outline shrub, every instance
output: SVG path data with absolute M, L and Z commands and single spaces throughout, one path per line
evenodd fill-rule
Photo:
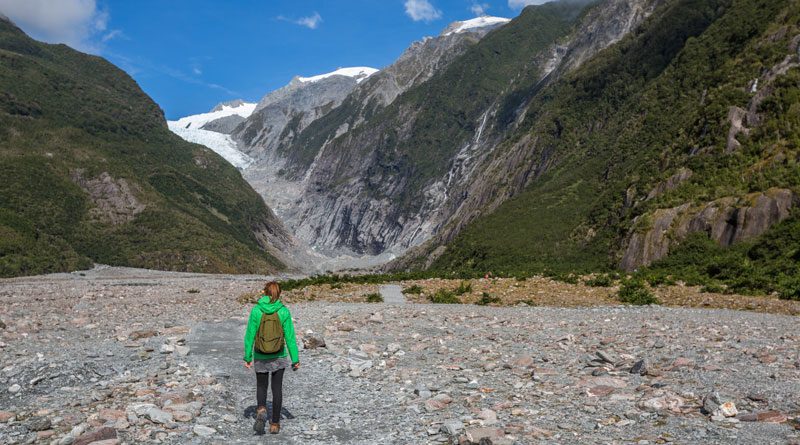
M 471 283 L 467 281 L 462 281 L 459 285 L 453 292 L 454 294 L 459 296 L 472 291 Z
M 639 279 L 629 279 L 623 281 L 620 289 L 617 294 L 618 298 L 621 302 L 636 305 L 660 304 L 655 295 L 648 289 L 643 280 Z
M 422 293 L 423 289 L 421 286 L 414 284 L 416 285 L 413 285 L 403 289 L 402 292 L 404 294 L 409 294 L 418 295 Z
M 778 284 L 779 299 L 800 301 L 800 276 L 784 276 L 779 277 Z
M 724 286 L 714 283 L 710 283 L 701 287 L 700 292 L 705 293 L 723 293 L 727 290 Z
M 365 294 L 366 301 L 369 303 L 380 303 L 384 302 L 384 300 L 381 294 L 377 293 L 370 293 L 366 295 Z
M 194 294 L 201 292 L 197 289 L 193 288 L 187 290 L 187 293 Z
M 430 302 L 437 304 L 458 304 L 462 302 L 459 299 L 454 293 L 455 292 L 445 289 L 440 289 L 430 296 Z
M 502 302 L 501 301 L 499 297 L 495 297 L 491 296 L 487 292 L 483 292 L 482 295 L 481 299 L 475 304 L 483 306 L 490 304 L 494 304 Z
M 330 289 L 333 290 L 343 289 L 343 284 L 339 282 L 338 282 L 330 284 Z
M 612 277 L 608 274 L 599 274 L 591 278 L 584 281 L 587 286 L 598 287 L 608 287 L 612 285 L 613 281 Z

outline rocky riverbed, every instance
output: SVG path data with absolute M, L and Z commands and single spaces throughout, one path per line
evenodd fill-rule
M 716 309 L 619 306 L 608 300 L 604 306 L 575 308 L 520 306 L 435 305 L 397 302 L 396 288 L 388 291 L 394 303 L 374 304 L 300 300 L 298 291 L 291 306 L 301 344 L 301 370 L 286 373 L 283 430 L 279 436 L 253 436 L 254 375 L 242 367 L 241 336 L 249 306 L 238 303 L 238 297 L 258 287 L 266 277 L 183 274 L 103 267 L 90 272 L 1 280 L 0 290 L 0 443 L 87 444 L 181 443 L 392 444 L 459 443 L 469 444 L 590 443 L 604 444 L 714 443 L 800 444 L 800 321 L 796 316 Z

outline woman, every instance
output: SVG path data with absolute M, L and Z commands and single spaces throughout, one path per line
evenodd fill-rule
M 257 380 L 257 408 L 254 429 L 259 434 L 264 434 L 267 415 L 266 401 L 268 385 L 271 381 L 273 399 L 271 420 L 269 430 L 270 434 L 278 434 L 280 430 L 280 416 L 282 405 L 282 382 L 285 369 L 291 366 L 294 371 L 300 368 L 293 324 L 290 312 L 280 301 L 280 286 L 273 281 L 265 285 L 263 294 L 251 311 L 244 339 L 244 362 L 247 369 L 255 368 Z M 269 351 L 259 351 L 258 345 Z

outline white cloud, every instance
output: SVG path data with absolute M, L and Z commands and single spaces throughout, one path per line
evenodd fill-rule
M 526 6 L 531 5 L 540 5 L 552 0 L 508 0 L 508 6 L 513 9 L 520 9 Z
M 302 17 L 298 19 L 292 19 L 282 15 L 278 16 L 277 19 L 279 20 L 288 22 L 307 27 L 310 29 L 316 29 L 323 20 L 321 16 L 318 12 L 315 12 L 311 15 L 306 17 Z
M 107 33 L 102 36 L 101 41 L 105 43 L 111 40 L 119 38 L 122 38 L 127 40 L 127 36 L 120 30 L 119 29 L 115 29 Z
M 319 25 L 320 22 L 322 22 L 322 18 L 318 12 L 314 12 L 311 16 L 301 18 L 294 23 L 296 23 L 302 26 L 306 26 L 310 29 L 316 29 Z
M 421 21 L 430 22 L 440 18 L 442 14 L 440 10 L 436 9 L 428 0 L 406 0 L 404 5 L 406 14 L 414 21 Z
M 488 3 L 473 3 L 471 7 L 470 8 L 471 12 L 477 16 L 481 16 L 486 15 L 486 10 L 488 10 L 490 6 Z
M 95 0 L 0 0 L 0 12 L 8 17 L 34 38 L 53 43 L 63 43 L 80 50 L 95 53 L 100 52 L 100 46 L 97 41 L 98 36 L 104 42 L 121 35 L 113 31 L 103 36 L 99 36 L 107 29 L 109 18 L 109 13 L 103 10 L 99 10 Z

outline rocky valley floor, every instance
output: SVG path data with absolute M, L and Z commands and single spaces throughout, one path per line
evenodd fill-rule
M 752 310 L 618 306 L 606 295 L 557 295 L 557 288 L 526 288 L 531 297 L 519 300 L 585 301 L 570 308 L 527 304 L 509 307 L 423 304 L 420 297 L 403 303 L 397 286 L 380 289 L 389 303 L 359 303 L 362 294 L 378 287 L 294 291 L 287 294 L 301 345 L 301 370 L 286 373 L 283 430 L 279 436 L 254 436 L 252 429 L 255 377 L 242 366 L 241 339 L 249 306 L 238 303 L 239 296 L 259 288 L 265 277 L 184 274 L 101 267 L 89 272 L 0 280 L 0 443 L 86 444 L 147 443 L 423 444 L 427 443 L 524 444 L 536 443 L 641 444 L 800 444 L 800 324 L 793 305 L 783 314 L 759 313 L 758 300 Z M 697 306 L 714 307 L 714 296 L 704 296 L 710 303 Z

